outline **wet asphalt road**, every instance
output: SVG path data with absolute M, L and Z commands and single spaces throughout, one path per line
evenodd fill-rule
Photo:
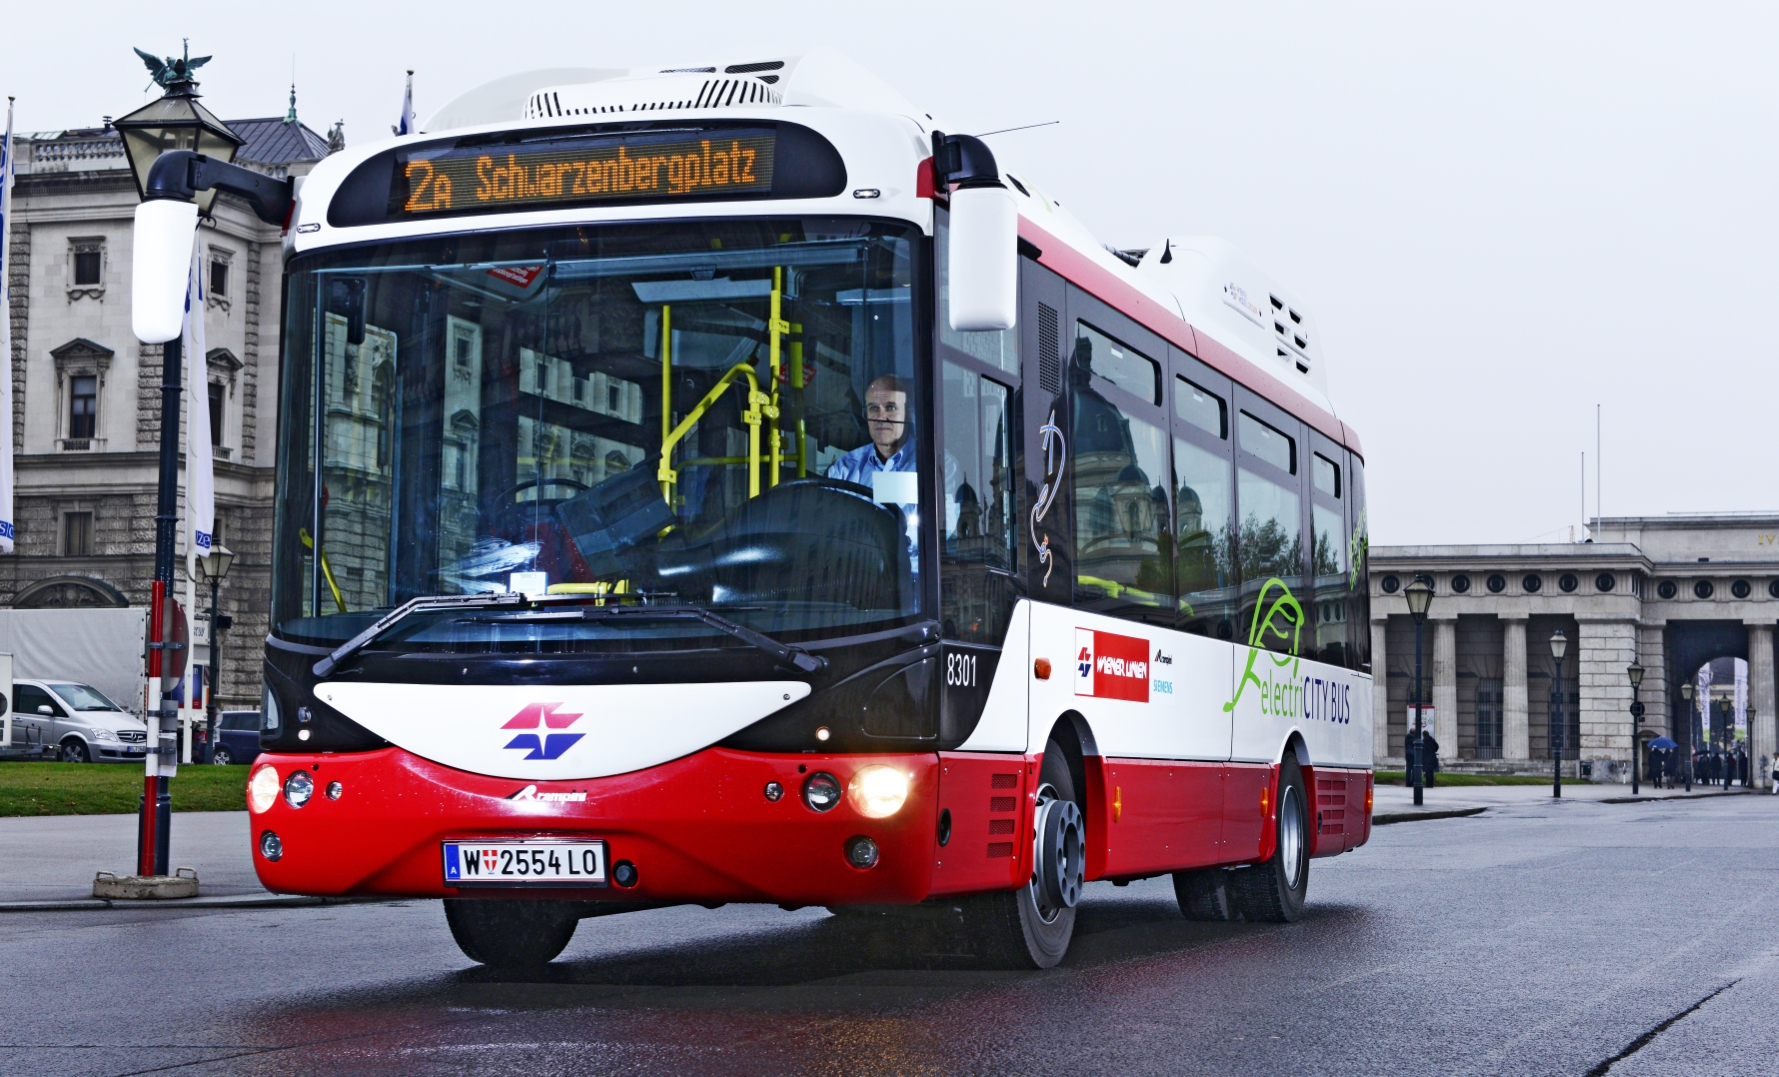
M 244 911 L 31 913 L 0 916 L 1 1072 L 12 1074 L 761 1074 L 1093 1073 L 1590 1074 L 1640 1074 L 1773 1074 L 1779 1042 L 1779 797 L 1741 796 L 1650 805 L 1542 804 L 1494 809 L 1479 817 L 1384 826 L 1361 851 L 1313 864 L 1308 914 L 1298 925 L 1201 925 L 1180 920 L 1167 880 L 1089 887 L 1074 948 L 1063 968 L 1040 974 L 973 969 L 941 930 L 767 907 L 679 908 L 589 920 L 549 972 L 515 980 L 472 966 L 453 946 L 437 902 Z

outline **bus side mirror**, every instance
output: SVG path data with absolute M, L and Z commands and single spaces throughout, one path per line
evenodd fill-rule
M 146 344 L 166 343 L 178 337 L 182 331 L 198 214 L 196 203 L 172 198 L 156 198 L 141 203 L 135 211 L 132 245 L 132 325 L 135 335 Z
M 1018 212 L 1013 196 L 1004 186 L 981 186 L 957 188 L 950 196 L 949 244 L 949 320 L 954 331 L 997 331 L 1011 329 L 1016 324 L 1018 263 Z

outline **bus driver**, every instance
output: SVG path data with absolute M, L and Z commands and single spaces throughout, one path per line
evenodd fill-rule
M 900 376 L 885 374 L 871 381 L 865 395 L 865 418 L 871 440 L 836 459 L 827 470 L 826 477 L 856 483 L 872 489 L 876 502 L 899 505 L 906 518 L 913 572 L 918 573 L 918 489 L 916 448 L 909 434 L 909 382 Z M 945 454 L 946 490 L 956 489 L 958 467 L 950 453 Z

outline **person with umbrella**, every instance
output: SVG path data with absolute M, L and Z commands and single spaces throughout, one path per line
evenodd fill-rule
M 1659 753 L 1655 768 L 1656 784 L 1660 787 L 1672 788 L 1672 773 L 1673 765 L 1671 752 L 1677 748 L 1677 742 L 1666 736 L 1658 736 L 1647 743 L 1652 753 Z

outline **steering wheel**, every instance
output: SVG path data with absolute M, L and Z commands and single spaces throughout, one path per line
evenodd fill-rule
M 509 498 L 515 498 L 520 493 L 528 489 L 555 486 L 571 487 L 577 492 L 583 492 L 590 488 L 585 484 L 572 478 L 536 478 L 520 482 L 504 491 L 496 498 L 496 502 L 504 502 Z M 544 502 L 548 500 L 540 496 L 535 502 Z

